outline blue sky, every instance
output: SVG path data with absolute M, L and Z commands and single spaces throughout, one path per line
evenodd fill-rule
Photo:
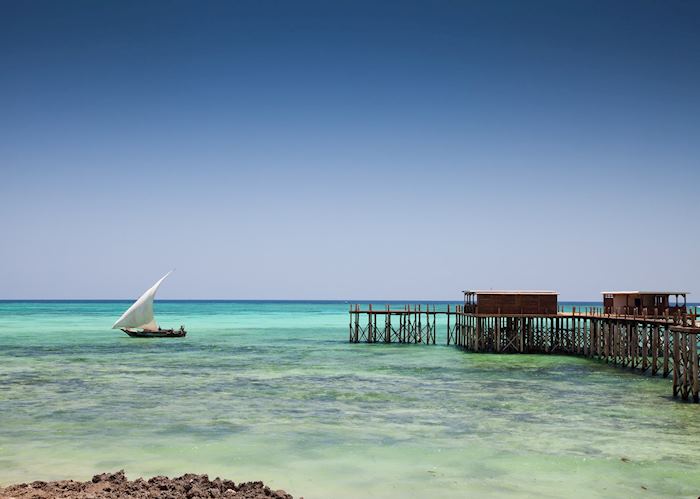
M 372 2 L 6 2 L 0 3 L 0 231 L 0 298 L 128 298 L 136 295 L 172 267 L 178 269 L 159 295 L 164 298 L 459 299 L 461 288 L 557 289 L 565 299 L 597 299 L 602 288 L 678 288 L 700 293 L 698 216 L 700 212 L 700 4 L 694 1 Z

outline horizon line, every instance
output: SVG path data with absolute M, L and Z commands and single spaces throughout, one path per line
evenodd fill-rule
M 210 301 L 233 302 L 333 302 L 393 302 L 391 303 L 404 302 L 463 303 L 463 300 L 438 299 L 401 299 L 371 298 L 354 298 L 350 299 L 338 298 L 161 298 L 157 298 L 153 301 L 196 301 L 205 302 Z M 20 302 L 63 301 L 65 302 L 76 301 L 115 302 L 130 301 L 135 301 L 135 298 L 0 298 L 0 302 Z M 574 299 L 569 298 L 558 300 L 564 302 L 602 303 L 602 300 L 598 300 Z

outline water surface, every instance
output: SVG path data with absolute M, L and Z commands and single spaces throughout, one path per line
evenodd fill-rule
M 700 406 L 670 400 L 670 380 L 640 376 L 590 360 L 556 356 L 469 354 L 444 346 L 347 344 L 348 318 L 346 303 L 277 302 L 156 302 L 159 321 L 169 327 L 185 324 L 190 334 L 184 339 L 138 340 L 108 328 L 129 304 L 125 302 L 0 302 L 0 484 L 35 479 L 88 478 L 94 473 L 125 468 L 130 477 L 195 472 L 241 480 L 258 480 L 308 498 L 405 497 L 632 497 L 697 497 L 700 493 Z M 438 342 L 444 342 L 444 329 L 438 328 Z

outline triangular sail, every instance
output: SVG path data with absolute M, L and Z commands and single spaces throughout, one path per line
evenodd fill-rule
M 159 280 L 138 299 L 115 323 L 112 328 L 114 329 L 121 328 L 125 328 L 142 329 L 146 331 L 156 331 L 159 329 L 154 317 L 153 308 L 153 300 L 158 289 L 161 284 L 172 272 L 171 270 Z

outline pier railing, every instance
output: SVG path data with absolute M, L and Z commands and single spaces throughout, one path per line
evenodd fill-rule
M 628 317 L 645 319 L 648 318 L 656 318 L 670 320 L 680 324 L 697 322 L 698 318 L 698 307 L 673 307 L 661 309 L 657 308 L 640 307 L 592 307 L 588 306 L 580 307 L 573 306 L 569 311 L 563 306 L 558 306 L 558 313 L 563 314 L 580 315 L 603 317 Z

